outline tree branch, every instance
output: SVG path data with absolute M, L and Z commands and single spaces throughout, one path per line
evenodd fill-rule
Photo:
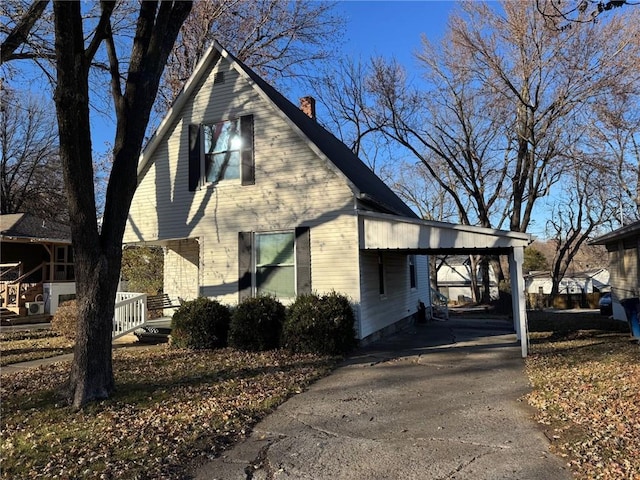
M 18 23 L 5 39 L 0 46 L 0 64 L 19 57 L 14 57 L 14 52 L 27 41 L 27 38 L 35 23 L 42 15 L 49 2 L 48 0 L 41 0 L 33 3 Z

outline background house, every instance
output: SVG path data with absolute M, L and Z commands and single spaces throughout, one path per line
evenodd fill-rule
M 564 276 L 560 282 L 559 289 L 559 294 L 576 294 L 583 293 L 588 294 L 601 292 L 609 287 L 609 281 L 610 277 L 608 269 L 602 268 L 598 268 L 579 272 L 573 272 Z M 527 293 L 534 294 L 541 294 L 550 295 L 552 287 L 552 275 L 550 271 L 532 271 L 525 275 L 525 284 Z
M 604 245 L 608 251 L 613 317 L 617 319 L 626 321 L 627 317 L 623 303 L 628 302 L 636 303 L 636 299 L 640 296 L 639 264 L 640 260 L 640 222 L 635 222 L 594 239 L 591 243 L 595 245 Z
M 15 316 L 54 314 L 60 302 L 75 297 L 75 278 L 70 229 L 66 225 L 41 219 L 29 213 L 0 215 L 0 298 L 2 302 L 2 316 L 5 321 Z
M 558 295 L 554 298 L 550 297 L 553 284 L 551 271 L 532 271 L 525 275 L 525 283 L 529 308 L 544 308 L 548 307 L 561 308 L 598 308 L 598 302 L 602 292 L 609 290 L 609 270 L 604 268 L 597 268 L 579 272 L 570 272 L 560 280 Z
M 464 304 L 472 301 L 473 299 L 471 276 L 472 275 L 470 259 L 468 255 L 451 255 L 436 259 L 437 265 L 437 279 L 438 291 L 449 299 L 450 303 Z M 490 295 L 491 299 L 495 299 L 499 297 L 498 284 L 493 269 L 489 268 L 489 281 Z M 482 273 L 479 268 L 476 274 L 478 285 L 482 286 Z
M 139 185 L 131 206 L 124 242 L 131 244 L 151 244 L 164 246 L 164 290 L 173 298 L 211 297 L 232 305 L 248 296 L 271 293 L 286 303 L 301 293 L 338 291 L 352 300 L 357 320 L 354 331 L 358 339 L 369 341 L 414 319 L 420 303 L 431 305 L 427 254 L 445 247 L 453 252 L 478 249 L 511 255 L 514 272 L 521 271 L 522 249 L 530 241 L 526 234 L 423 221 L 344 145 L 316 121 L 314 101 L 308 97 L 301 99 L 300 107 L 293 104 L 216 43 L 206 53 L 142 155 L 138 172 Z M 515 303 L 515 322 L 520 330 L 522 305 Z

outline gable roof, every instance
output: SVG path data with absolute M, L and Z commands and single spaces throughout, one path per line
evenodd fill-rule
M 17 214 L 10 214 L 0 215 L 0 238 L 3 240 L 20 240 L 34 242 L 45 241 L 49 242 L 71 244 L 71 232 L 69 226 L 37 217 L 30 213 L 19 213 Z
M 407 217 L 418 218 L 417 214 L 405 203 L 343 143 L 281 94 L 252 70 L 214 41 L 198 64 L 165 118 L 143 152 L 139 163 L 138 174 L 142 172 L 174 119 L 179 116 L 181 108 L 189 97 L 194 93 L 201 77 L 208 72 L 210 65 L 218 61 L 221 56 L 227 59 L 233 68 L 250 81 L 254 89 L 272 104 L 276 110 L 282 113 L 291 126 L 324 156 L 335 165 L 357 191 L 357 198 L 366 203 L 373 204 L 378 210 Z

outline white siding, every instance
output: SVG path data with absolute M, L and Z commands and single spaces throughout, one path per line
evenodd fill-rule
M 360 314 L 361 320 L 359 336 L 364 338 L 416 312 L 420 300 L 428 306 L 430 302 L 429 289 L 428 262 L 426 256 L 417 256 L 417 284 L 416 289 L 410 289 L 408 255 L 382 251 L 385 281 L 385 294 L 380 296 L 378 278 L 378 253 L 374 251 L 362 251 L 360 256 L 361 284 L 361 296 Z
M 191 300 L 198 297 L 199 251 L 199 242 L 195 239 L 183 239 L 169 242 L 165 248 L 164 263 L 164 293 L 167 293 L 175 303 L 179 298 L 183 300 Z
M 199 294 L 213 297 L 230 304 L 236 303 L 238 298 L 238 232 L 288 230 L 300 226 L 310 226 L 312 277 L 312 289 L 321 293 L 334 289 L 350 296 L 353 301 L 359 302 L 357 221 L 355 215 L 353 194 L 346 181 L 326 160 L 319 158 L 269 103 L 264 100 L 224 59 L 219 67 L 225 72 L 225 83 L 213 85 L 213 73 L 208 75 L 194 97 L 185 103 L 180 120 L 171 129 L 165 142 L 155 151 L 153 159 L 136 192 L 130 212 L 125 242 L 152 242 L 165 244 L 173 239 L 199 238 L 200 244 L 199 272 L 194 273 L 199 280 Z M 192 192 L 188 191 L 188 126 L 192 124 L 215 122 L 248 114 L 254 115 L 255 185 L 241 186 L 239 181 L 227 181 Z M 166 279 L 176 292 L 190 279 L 169 274 Z

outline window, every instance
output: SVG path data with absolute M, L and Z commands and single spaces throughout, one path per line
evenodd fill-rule
M 256 261 L 255 280 L 256 294 L 268 294 L 283 298 L 292 298 L 296 295 L 295 280 L 294 232 L 286 232 L 284 233 L 256 233 L 255 238 L 255 254 Z
M 195 191 L 207 184 L 215 185 L 224 180 L 241 180 L 241 185 L 251 185 L 255 183 L 255 169 L 253 153 L 253 115 L 249 115 L 234 119 L 199 125 L 194 124 L 189 126 L 189 191 Z
M 384 266 L 382 254 L 378 253 L 378 268 L 379 290 L 379 294 L 384 296 L 385 292 L 385 285 L 384 270 Z
M 408 256 L 409 266 L 409 270 L 410 288 L 415 289 L 417 285 L 416 261 L 416 256 L 414 255 L 410 255 Z
M 292 298 L 296 295 L 312 293 L 311 276 L 311 255 L 310 228 L 306 226 L 298 226 L 293 231 L 268 233 L 238 232 L 238 296 L 240 303 L 245 299 L 261 293 L 270 293 L 284 299 Z
M 240 150 L 242 142 L 240 134 L 240 119 L 230 121 L 225 121 L 210 125 L 203 125 L 204 161 L 205 183 L 215 183 L 225 179 L 236 179 L 240 178 L 240 158 L 241 154 Z
M 54 280 L 68 281 L 74 279 L 73 251 L 71 246 L 58 246 L 55 250 L 54 262 L 55 267 Z

